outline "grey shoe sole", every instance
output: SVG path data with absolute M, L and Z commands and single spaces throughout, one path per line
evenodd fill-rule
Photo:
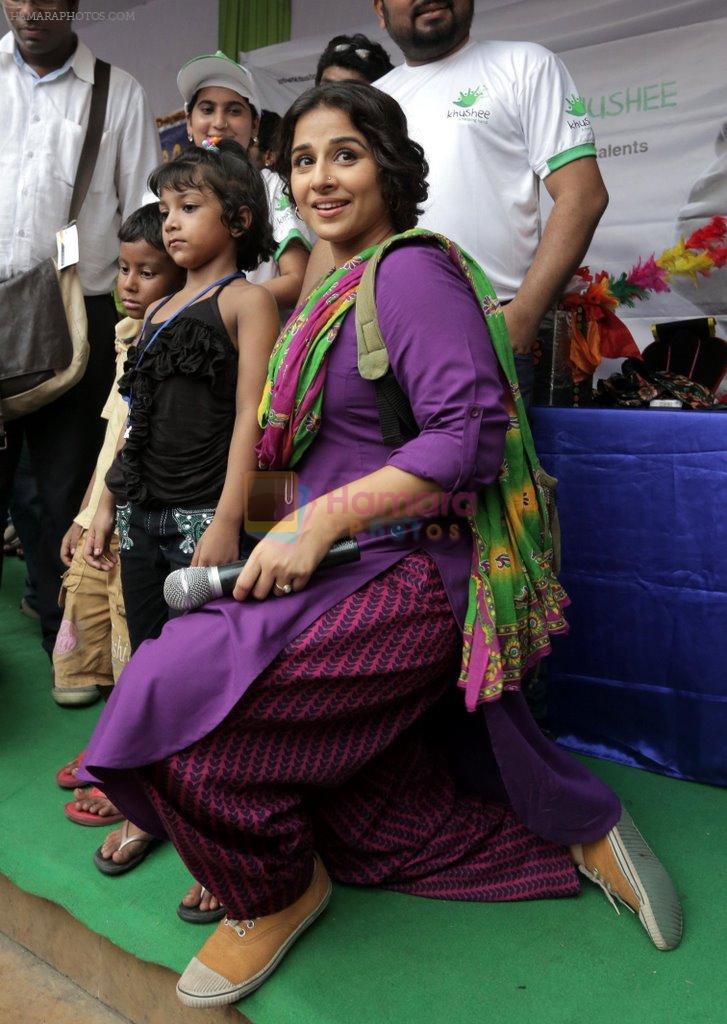
M 674 884 L 663 866 L 647 844 L 628 812 L 624 808 L 618 824 L 609 835 L 609 843 L 618 863 L 639 898 L 641 906 L 638 916 L 655 945 L 662 950 L 672 950 L 680 944 L 683 932 L 683 912 Z
M 89 705 L 96 702 L 100 698 L 100 693 L 96 685 L 85 687 L 64 688 L 56 687 L 52 687 L 52 696 L 54 701 L 61 706 L 80 706 Z
M 234 1003 L 256 990 L 273 972 L 292 945 L 326 908 L 330 899 L 332 888 L 329 884 L 327 893 L 315 909 L 298 926 L 263 969 L 243 984 L 217 995 L 200 996 L 184 991 L 178 982 L 176 989 L 177 995 L 182 1003 L 187 1006 L 200 1009 L 209 1008 Z

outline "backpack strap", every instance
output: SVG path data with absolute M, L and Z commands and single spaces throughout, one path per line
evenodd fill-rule
M 376 309 L 375 290 L 376 273 L 382 257 L 392 248 L 400 244 L 416 241 L 430 243 L 435 240 L 432 233 L 418 232 L 411 236 L 407 234 L 389 239 L 376 251 L 369 261 L 360 282 L 357 294 L 355 319 L 358 355 L 358 369 L 362 378 L 370 381 L 374 384 L 383 440 L 388 446 L 399 447 L 408 439 L 418 435 L 419 429 L 408 399 L 391 369 L 388 351 L 381 330 Z
M 389 356 L 381 332 L 377 314 L 375 298 L 375 280 L 377 269 L 384 252 L 383 245 L 373 255 L 369 261 L 360 282 L 356 298 L 356 310 L 355 319 L 358 353 L 358 367 L 361 377 L 367 380 L 375 381 L 383 377 L 390 369 Z

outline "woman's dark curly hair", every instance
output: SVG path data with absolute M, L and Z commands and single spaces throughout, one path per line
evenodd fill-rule
M 386 50 L 380 45 L 359 33 L 352 36 L 340 35 L 330 40 L 320 58 L 317 67 L 315 81 L 316 86 L 320 84 L 323 73 L 328 67 L 339 67 L 357 72 L 363 75 L 369 83 L 373 83 L 393 69 L 393 65 Z
M 272 256 L 275 248 L 265 187 L 261 174 L 250 162 L 245 151 L 234 140 L 224 139 L 219 142 L 217 151 L 200 148 L 190 149 L 174 160 L 160 165 L 149 177 L 149 187 L 158 197 L 166 189 L 181 192 L 191 188 L 207 188 L 213 192 L 222 206 L 222 222 L 231 231 L 244 229 L 237 239 L 237 268 L 244 271 L 250 271 Z M 246 229 L 240 217 L 240 207 L 247 207 L 251 214 L 251 223 Z
M 319 107 L 335 108 L 345 112 L 353 125 L 364 137 L 378 166 L 381 191 L 395 231 L 400 232 L 414 227 L 421 212 L 420 205 L 428 197 L 428 166 L 421 146 L 408 137 L 406 118 L 399 104 L 389 95 L 362 83 L 343 82 L 326 84 L 308 90 L 295 101 L 284 116 L 280 129 L 280 150 L 277 168 L 284 180 L 286 193 L 292 198 L 290 183 L 292 167 L 291 153 L 296 125 L 302 116 Z

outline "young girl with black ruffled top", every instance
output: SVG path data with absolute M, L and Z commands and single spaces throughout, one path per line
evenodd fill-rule
M 132 651 L 148 638 L 158 636 L 169 614 L 163 595 L 163 583 L 170 570 L 187 565 L 218 565 L 238 559 L 246 473 L 256 470 L 255 445 L 259 436 L 257 409 L 279 320 L 275 301 L 266 289 L 246 282 L 244 274 L 270 255 L 273 245 L 264 186 L 259 174 L 236 143 L 224 141 L 211 149 L 194 149 L 154 172 L 149 185 L 160 198 L 165 247 L 176 264 L 188 272 L 184 288 L 149 311 L 138 345 L 132 350 L 119 386 L 129 405 L 129 417 L 120 453 L 107 479 L 108 488 L 89 533 L 84 553 L 89 564 L 102 569 L 113 564 L 108 545 L 115 519 L 118 524 L 121 570 Z

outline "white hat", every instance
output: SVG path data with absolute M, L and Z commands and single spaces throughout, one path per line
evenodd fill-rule
M 186 106 L 190 103 L 196 92 L 202 88 L 214 86 L 223 87 L 231 90 L 248 100 L 259 116 L 262 109 L 260 99 L 252 76 L 248 70 L 229 58 L 221 50 L 216 53 L 198 56 L 185 64 L 178 73 L 177 84 Z

